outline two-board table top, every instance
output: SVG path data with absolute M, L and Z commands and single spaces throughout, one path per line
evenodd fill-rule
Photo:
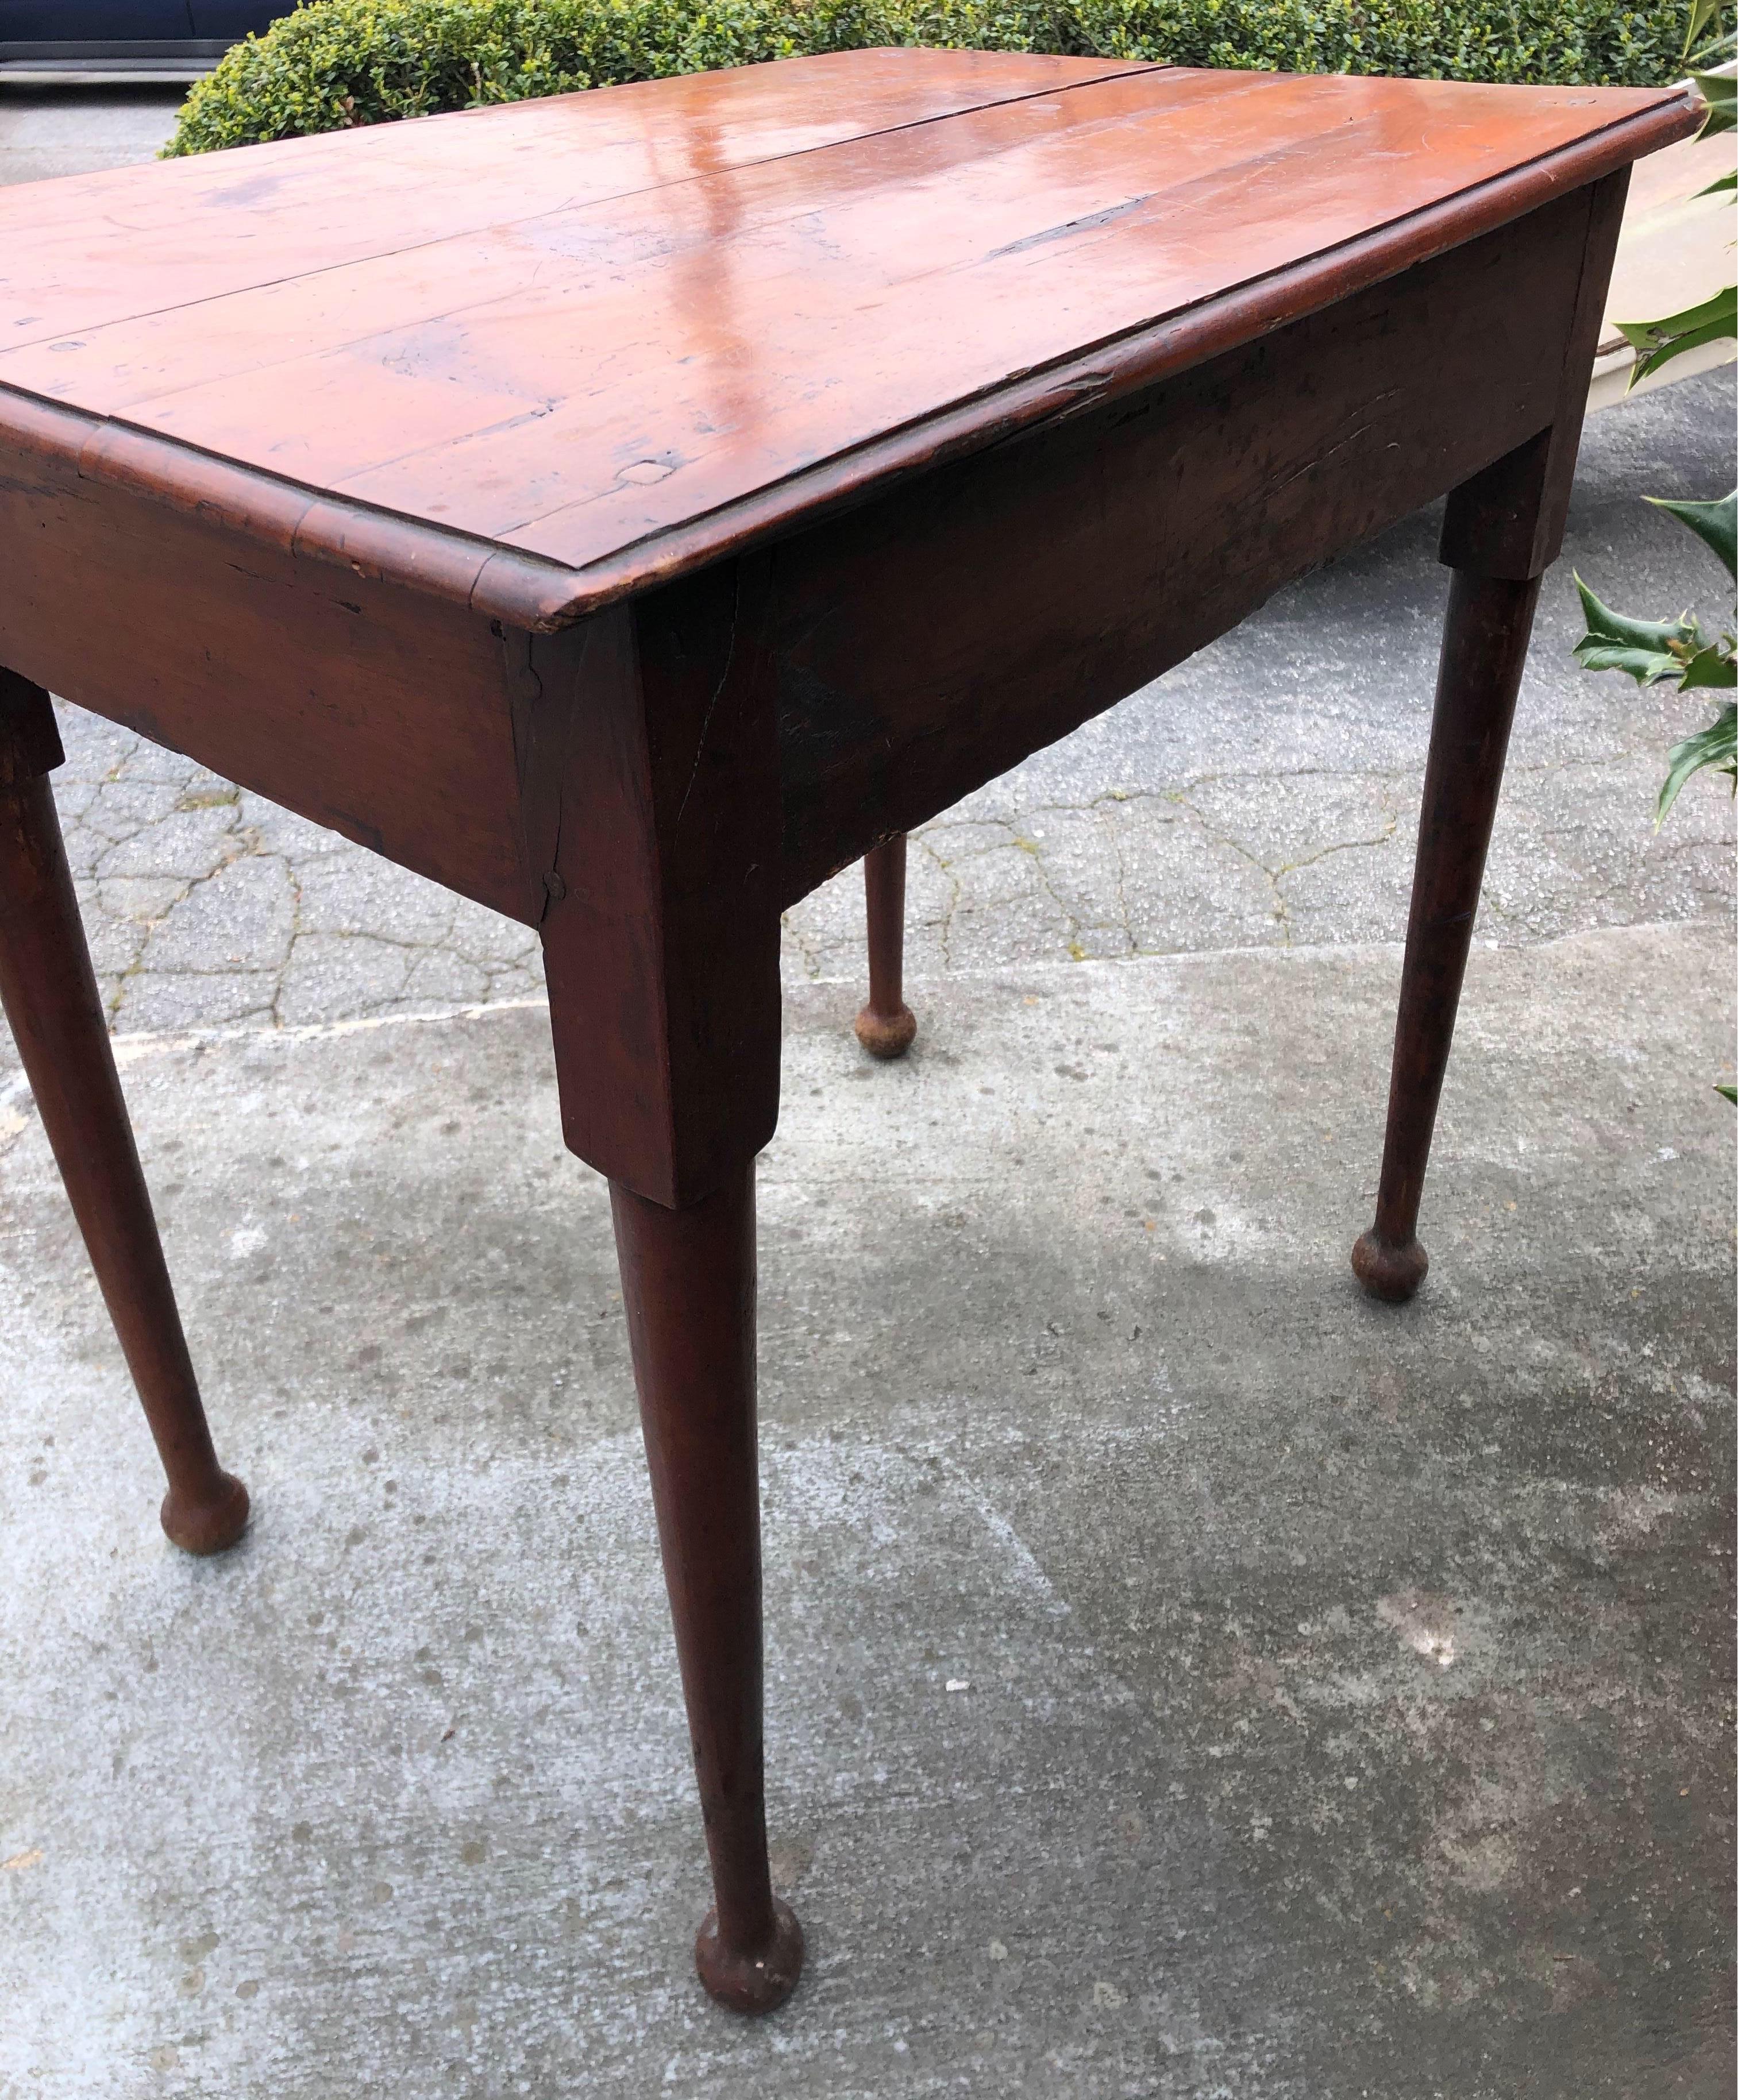
M 868 51 L 602 90 L 28 186 L 0 194 L 0 426 L 170 501 L 214 505 L 241 527 L 313 553 L 352 558 L 532 626 L 555 625 L 893 475 L 1190 363 L 1497 225 L 1693 127 L 1695 108 L 1681 90 L 1532 89 L 1357 77 L 1292 77 L 1033 55 Z

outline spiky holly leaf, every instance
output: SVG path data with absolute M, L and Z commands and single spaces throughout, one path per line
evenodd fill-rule
M 1678 519 L 1706 544 L 1738 580 L 1738 490 L 1724 498 L 1708 502 L 1649 498 L 1644 500 Z
M 1738 686 L 1738 664 L 1728 647 L 1718 644 L 1711 644 L 1694 653 L 1683 666 L 1680 690 L 1718 689 Z
M 1629 382 L 1630 388 L 1678 356 L 1707 343 L 1738 336 L 1738 285 L 1724 287 L 1701 303 L 1654 320 L 1631 323 L 1616 322 L 1616 327 L 1638 353 Z
M 1669 771 L 1661 790 L 1656 810 L 1656 826 L 1664 820 L 1685 783 L 1697 772 L 1712 767 L 1731 774 L 1738 784 L 1738 702 L 1728 701 L 1714 722 L 1673 748 L 1669 755 Z
M 1643 620 L 1618 614 L 1605 605 L 1577 573 L 1574 577 L 1590 632 L 1584 642 L 1614 642 L 1657 651 L 1665 651 L 1674 643 L 1683 648 L 1696 646 L 1701 641 L 1699 626 L 1688 615 L 1670 621 Z

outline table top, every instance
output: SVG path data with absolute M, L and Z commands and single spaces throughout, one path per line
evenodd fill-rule
M 79 459 L 81 474 L 219 511 L 235 526 L 542 626 L 556 625 L 929 462 L 1197 361 L 1484 231 L 1694 129 L 1696 108 L 1681 90 L 1532 89 L 1373 78 L 1262 75 L 1015 55 L 887 50 L 847 53 L 577 95 L 0 191 L 0 429 Z

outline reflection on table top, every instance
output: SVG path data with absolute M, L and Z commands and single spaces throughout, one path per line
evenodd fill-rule
M 1237 298 L 1222 334 L 1246 337 L 1506 218 L 1692 128 L 1678 90 L 1526 89 L 1367 78 L 1278 77 L 1031 56 L 911 51 L 858 52 L 646 84 L 24 187 L 0 197 L 0 430 L 32 420 L 39 441 L 79 450 L 91 470 L 200 491 L 216 461 L 272 485 L 470 544 L 480 564 L 502 549 L 618 589 L 708 556 L 857 479 L 862 481 L 1161 368 L 1154 328 Z

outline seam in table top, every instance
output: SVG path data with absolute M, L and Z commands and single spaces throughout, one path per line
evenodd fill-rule
M 82 332 L 94 343 L 107 332 L 164 315 L 196 311 L 203 307 L 246 298 L 281 285 L 302 284 L 341 271 L 365 267 L 370 263 L 476 237 L 498 229 L 529 226 L 568 211 L 577 216 L 597 211 L 625 201 L 699 184 L 719 182 L 814 154 L 843 150 L 938 123 L 1064 93 L 1099 86 L 1141 73 L 1190 70 L 1170 66 L 1154 66 L 1111 74 L 1008 98 L 1000 102 L 984 103 L 870 132 L 744 162 L 730 169 L 710 170 L 588 200 L 581 205 L 565 203 L 515 218 L 492 219 L 477 227 L 444 233 L 394 249 L 387 249 L 324 265 L 291 276 L 210 293 L 207 297 L 140 314 L 120 316 Z M 290 346 L 281 356 L 264 360 L 247 366 L 247 377 L 261 377 L 310 358 L 334 357 L 410 323 L 400 321 L 368 329 L 359 334 L 335 339 L 314 351 Z M 219 382 L 207 378 L 153 392 L 112 412 L 85 411 L 91 414 L 105 413 L 111 421 L 127 421 L 129 410 L 141 412 Z M 67 408 L 77 408 L 77 402 L 43 394 L 7 378 L 5 364 L 12 347 L 21 352 L 38 349 L 55 338 L 46 336 L 33 342 L 0 349 L 0 386 Z M 440 307 L 436 318 L 444 320 L 489 308 L 508 295 L 498 289 L 479 298 Z M 362 471 L 374 472 L 402 458 L 413 457 L 419 447 L 410 452 L 374 462 Z M 793 202 L 786 216 L 799 217 L 810 207 Z M 1229 100 L 1253 90 L 1240 84 L 1223 98 Z M 153 430 L 156 426 L 136 422 L 129 426 Z M 338 495 L 341 485 L 334 483 L 328 492 Z M 1104 119 L 1099 121 L 1106 126 L 1121 119 Z M 1262 76 L 1244 76 L 1253 84 Z
M 461 600 L 477 607 L 480 593 L 485 611 L 495 593 L 484 591 L 484 576 L 500 562 L 510 571 L 546 576 L 552 589 L 567 593 L 559 606 L 550 602 L 534 611 L 528 602 L 502 607 L 507 618 L 535 629 L 567 625 L 639 587 L 630 584 L 617 589 L 609 571 L 661 540 L 674 540 L 730 514 L 777 500 L 781 492 L 869 454 L 891 441 L 908 440 L 926 426 L 940 426 L 984 403 L 1051 376 L 1065 386 L 1069 372 L 1108 353 L 1112 360 L 1127 346 L 1176 321 L 1182 309 L 1166 315 L 1154 315 L 1093 344 L 1077 346 L 1047 364 L 1005 375 L 975 392 L 932 407 L 907 421 L 728 498 L 682 521 L 680 527 L 658 526 L 586 564 L 577 565 L 487 535 L 442 523 L 390 505 L 346 496 L 327 487 L 305 483 L 140 424 L 130 423 L 123 415 L 107 416 L 7 383 L 0 364 L 0 391 L 82 426 L 87 435 L 77 451 L 79 474 L 84 474 L 82 460 L 106 430 L 136 436 L 170 454 L 208 462 L 263 492 L 274 489 L 299 500 L 297 516 L 303 521 L 324 506 L 335 506 L 361 520 L 370 518 L 449 547 L 462 547 L 483 558 Z M 1562 144 L 1394 218 L 1224 289 L 1204 304 L 1209 308 L 1226 300 L 1251 298 L 1271 278 L 1328 263 L 1343 249 L 1366 241 L 1400 237 L 1409 223 L 1505 186 L 1553 161 L 1579 149 L 1584 151 L 1610 133 L 1661 115 L 1675 98 L 1669 90 L 1661 91 L 1656 99 Z M 896 482 L 905 478 L 906 468 L 894 461 L 882 478 L 869 468 L 868 479 Z M 670 575 L 683 573 L 695 563 L 679 550 L 673 550 Z M 1095 374 L 1089 370 L 1078 375 L 1081 382 L 1111 380 L 1112 374 Z M 749 541 L 764 536 L 759 527 L 750 522 L 745 529 Z M 945 457 L 957 450 L 943 431 L 940 439 Z M 454 602 L 455 593 L 437 589 L 435 594 Z M 834 499 L 822 497 L 823 509 L 834 508 Z M 864 492 L 857 491 L 838 500 L 855 501 Z M 1378 268 L 1371 282 L 1391 273 Z M 1021 95 L 1006 99 L 1016 102 L 1036 98 Z M 395 565 L 388 559 L 383 572 L 391 573 Z M 889 133 L 915 127 L 891 126 Z M 767 156 L 767 161 L 798 156 Z M 1136 71 L 1176 69 L 1141 67 Z M 747 161 L 745 168 L 767 164 Z M 1507 223 L 1501 215 L 1492 225 Z M 400 581 L 414 582 L 401 574 Z M 776 529 L 775 519 L 765 529 Z
M 218 307 L 231 300 L 243 300 L 277 285 L 306 283 L 344 270 L 365 268 L 370 262 L 423 251 L 454 241 L 463 241 L 491 228 L 530 226 L 570 211 L 577 216 L 590 216 L 628 198 L 647 196 L 697 185 L 726 181 L 789 161 L 833 151 L 848 151 L 877 140 L 925 128 L 932 125 L 995 109 L 1015 107 L 1028 100 L 1059 99 L 1064 95 L 1105 86 L 1148 73 L 1156 75 L 1170 71 L 1197 72 L 1204 69 L 1161 66 L 1137 66 L 1059 86 L 1053 84 L 1027 92 L 987 100 L 902 124 L 894 125 L 782 154 L 772 154 L 724 170 L 715 170 L 671 179 L 588 200 L 577 206 L 565 203 L 511 218 L 493 218 L 477 228 L 445 232 L 427 240 L 409 243 L 402 249 L 378 250 L 368 256 L 355 257 L 277 279 L 212 293 L 209 297 L 153 311 L 160 314 L 192 313 L 206 306 Z M 876 433 L 877 439 L 991 395 L 1000 389 L 1041 374 L 1053 366 L 1061 366 L 1162 322 L 1183 309 L 1169 307 L 1089 345 L 1072 347 L 1044 364 L 1004 374 L 972 391 L 935 404 L 908 423 L 896 426 L 893 433 Z M 462 433 L 459 438 L 409 445 L 405 451 L 374 460 L 338 481 L 318 483 L 299 482 L 294 476 L 283 478 L 293 486 L 316 488 L 330 500 L 360 505 L 427 524 L 437 531 L 455 531 L 411 511 L 398 511 L 348 492 L 345 482 L 378 474 L 407 459 L 413 459 L 484 436 L 482 430 Z M 210 382 L 198 379 L 189 386 L 170 385 L 154 390 L 135 401 L 106 412 L 93 409 L 83 412 L 122 426 L 155 435 L 171 443 L 180 443 L 219 460 L 232 457 L 166 430 L 147 418 L 149 412 L 187 393 L 197 394 Z M 284 354 L 249 366 L 249 377 L 256 380 L 313 357 L 321 360 L 336 358 L 402 324 L 389 324 L 361 329 L 358 333 L 324 343 L 313 354 L 285 339 Z M 524 532 L 564 511 L 582 510 L 587 502 L 604 500 L 611 492 L 600 490 L 590 497 L 570 498 L 514 520 L 498 533 L 462 532 L 462 536 L 492 545 L 513 546 L 508 535 Z M 1212 99 L 1215 107 L 1225 102 L 1243 100 L 1271 86 L 1275 76 L 1251 73 L 1229 76 L 1221 94 Z M 1195 181 L 1214 180 L 1226 171 L 1221 170 L 1174 183 L 1163 183 L 1146 196 L 1116 208 L 1114 216 L 1120 217 L 1168 194 L 1183 199 Z M 1313 132 L 1307 139 L 1287 141 L 1264 153 L 1256 152 L 1236 165 L 1253 169 L 1294 156 L 1315 144 L 1324 134 Z M 480 299 L 440 308 L 440 318 L 444 320 L 497 305 L 504 295 L 498 288 Z M 15 386 L 15 390 L 76 410 L 77 399 L 36 392 L 35 389 L 8 380 L 6 354 L 0 351 L 0 386 Z M 126 328 L 150 315 L 122 315 L 86 331 L 92 342 L 100 342 L 105 332 Z M 1221 287 L 1214 296 L 1245 289 L 1275 273 L 1270 270 Z M 774 488 L 825 463 L 816 460 L 792 469 L 789 474 L 762 486 Z M 1037 245 L 1067 229 L 1050 227 L 1028 237 L 1019 245 Z M 876 439 L 865 439 L 826 455 L 825 459 L 847 458 L 862 444 Z M 637 546 L 657 537 L 663 528 L 657 528 L 626 545 Z M 1366 233 L 1378 232 L 1382 225 L 1401 225 L 1410 214 L 1363 230 Z M 1107 128 L 1124 121 L 1121 116 L 1097 120 L 1097 128 Z M 978 257 L 959 267 L 969 269 L 993 258 Z M 1301 256 L 1281 267 L 1293 267 L 1310 258 Z M 799 215 L 803 206 L 793 203 L 790 215 Z M 1448 192 L 1442 201 L 1466 192 Z M 41 346 L 38 345 L 18 345 L 21 351 Z M 697 514 L 700 517 L 716 514 L 716 510 Z M 235 461 L 237 466 L 250 467 L 253 463 Z M 1318 252 L 1326 255 L 1334 252 L 1333 246 Z M 533 417 L 537 412 L 528 410 L 525 417 Z M 1532 163 L 1519 163 L 1510 173 Z M 1338 123 L 1328 128 L 1330 132 L 1340 128 Z M 1090 119 L 1085 129 L 1095 128 Z M 728 509 L 728 502 L 717 508 Z
M 612 192 L 576 205 L 572 201 L 515 216 L 495 216 L 470 227 L 449 227 L 427 239 L 383 249 L 194 298 L 146 309 L 86 327 L 73 321 L 33 342 L 7 346 L 23 351 L 73 333 L 95 339 L 113 329 L 170 314 L 197 312 L 201 307 L 286 285 L 311 281 L 335 271 L 419 251 L 499 229 L 524 226 L 575 210 L 589 210 L 632 198 L 717 180 L 719 177 L 792 161 L 976 113 L 1147 73 L 1156 74 L 1181 69 L 1170 64 L 1131 63 L 1087 79 L 1058 83 L 986 99 L 837 139 L 743 161 L 731 168 L 671 177 Z M 0 351 L 0 374 L 3 374 L 6 351 Z M 580 94 L 608 92 L 592 88 Z
M 628 540 L 599 559 L 613 562 L 677 531 L 687 531 L 710 518 L 723 516 L 744 501 L 764 496 L 822 469 L 850 459 L 871 448 L 994 398 L 999 393 L 1116 351 L 1118 346 L 1173 322 L 1192 309 L 1191 302 L 1155 314 L 1090 342 L 1075 345 L 1050 360 L 1001 377 L 974 390 L 926 408 L 904 422 L 887 428 L 684 518 L 678 527 L 661 526 Z M 1269 280 L 1329 260 L 1342 249 L 1404 227 L 1411 220 L 1534 168 L 1567 149 L 1560 145 L 1396 216 L 1344 236 L 1323 248 L 1218 288 L 1208 302 L 1252 293 Z M 568 501 L 506 527 L 502 536 L 482 536 L 509 554 L 529 554 L 580 577 L 595 563 L 577 567 L 506 539 L 504 534 L 524 532 L 565 512 L 582 510 L 590 502 L 604 500 L 612 492 L 601 490 L 592 496 Z M 1572 143 L 1582 146 L 1646 112 L 1637 111 L 1582 135 Z M 331 493 L 345 501 L 367 501 L 345 495 L 335 486 Z M 1270 154 L 1259 158 L 1271 160 L 1284 155 Z M 409 518 L 415 514 L 394 513 Z M 416 457 L 415 451 L 400 457 Z
M 314 352 L 290 348 L 285 355 L 248 366 L 246 372 L 249 377 L 267 374 L 307 360 L 312 362 L 337 357 L 396 329 L 412 325 L 403 321 L 369 329 L 360 334 L 327 343 Z M 328 493 L 337 500 L 367 501 L 366 498 L 352 498 L 346 492 L 345 483 L 360 475 L 378 473 L 407 459 L 413 459 L 425 453 L 435 453 L 454 443 L 463 443 L 487 435 L 485 429 L 462 433 L 458 438 L 437 440 L 429 443 L 413 445 L 405 451 L 371 461 L 365 467 L 356 468 L 343 480 L 325 484 Z M 882 132 L 864 134 L 859 138 L 831 141 L 825 147 L 803 150 L 803 154 L 768 157 L 766 160 L 742 163 L 741 173 L 776 165 L 786 159 L 805 157 L 807 152 L 848 149 L 858 144 L 922 127 L 916 124 L 890 127 Z M 184 395 L 196 395 L 209 385 L 223 382 L 201 380 L 184 387 L 174 387 L 145 396 L 111 412 L 113 421 L 128 421 L 130 410 L 142 414 Z M 688 182 L 706 183 L 728 179 L 739 170 L 714 170 L 692 178 L 684 178 L 643 191 L 624 192 L 613 197 L 592 200 L 577 210 L 587 214 L 629 196 L 651 195 L 656 190 L 683 187 Z M 440 307 L 438 318 L 443 321 L 498 306 L 509 294 L 497 289 L 475 300 Z M 541 512 L 503 528 L 504 532 L 522 531 L 564 509 L 575 505 L 556 505 L 550 512 Z M 1256 74 L 1242 77 L 1250 83 L 1227 89 L 1222 99 L 1231 100 L 1253 93 L 1263 77 Z M 927 272 L 915 272 L 903 282 L 911 283 L 922 275 L 942 276 L 953 269 L 969 270 L 995 258 L 980 256 L 967 262 L 948 266 L 946 270 Z M 1111 129 L 1125 121 L 1120 116 L 1093 119 L 1076 130 Z M 793 201 L 777 223 L 769 220 L 767 223 L 780 223 L 803 217 L 812 207 L 798 201 Z M 527 214 L 519 220 L 493 222 L 497 224 L 520 226 L 535 223 L 539 219 L 553 215 L 552 212 Z M 1111 81 L 1130 77 L 1126 74 L 1117 74 L 1072 84 L 1082 90 L 1107 84 Z M 412 253 L 421 248 L 440 245 L 445 239 L 462 240 L 470 236 L 462 232 L 427 243 L 414 244 L 412 248 L 390 253 Z M 948 116 L 967 117 L 983 110 L 1011 105 L 993 104 L 975 105 L 972 109 L 948 112 Z M 217 302 L 225 298 L 247 297 L 248 290 L 214 295 L 212 301 L 190 302 L 190 306 Z M 511 419 L 511 424 L 533 419 L 543 412 L 533 409 Z M 1054 228 L 1029 238 L 1036 242 L 1049 238 L 1067 229 Z M 1045 90 L 1038 95 L 1013 98 L 1015 102 L 1038 99 L 1064 90 Z M 1254 156 L 1249 161 L 1236 165 L 1254 166 L 1277 155 Z M 992 385 L 1002 385 L 1028 375 L 1017 372 Z M 141 421 L 130 426 L 148 430 L 158 430 L 157 425 Z M 4 355 L 0 353 L 0 384 L 5 383 Z M 1185 192 L 1190 185 L 1186 182 L 1172 186 L 1179 195 Z M 1156 191 L 1136 201 L 1137 205 L 1165 192 Z M 330 266 L 334 268 L 357 267 L 357 262 Z M 1187 69 L 1167 67 L 1150 68 L 1154 72 Z M 923 125 L 947 120 L 938 117 L 922 120 Z M 101 335 L 100 329 L 90 331 L 93 339 Z M 873 311 L 871 306 L 856 309 L 860 313 Z M 1155 316 L 1135 325 L 1149 325 Z M 123 320 L 108 325 L 126 326 Z M 171 434 L 159 430 L 158 434 L 167 437 Z M 1117 207 L 1119 212 L 1134 207 Z M 498 428 L 511 427 L 511 424 L 490 427 Z M 300 279 L 279 281 L 303 282 Z M 568 209 L 565 206 L 552 208 L 555 210 Z M 324 273 L 309 271 L 308 276 Z M 942 404 L 944 410 L 952 404 Z M 959 398 L 968 399 L 975 397 L 968 395 Z M 599 492 L 599 497 L 608 492 Z M 357 258 L 359 262 L 370 258 Z

